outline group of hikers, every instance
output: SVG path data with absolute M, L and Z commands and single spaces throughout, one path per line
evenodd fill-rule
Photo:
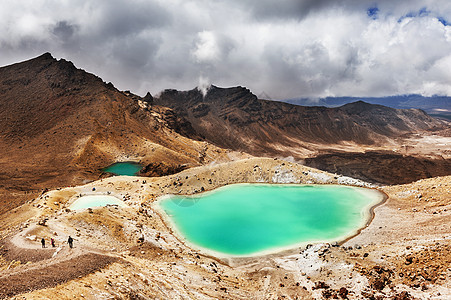
M 70 248 L 73 248 L 73 238 L 70 236 L 69 236 L 67 241 L 69 245 Z M 51 245 L 52 247 L 56 247 L 55 242 L 56 241 L 52 238 L 50 239 Z M 45 239 L 43 238 L 42 237 L 41 242 L 42 248 L 45 248 Z

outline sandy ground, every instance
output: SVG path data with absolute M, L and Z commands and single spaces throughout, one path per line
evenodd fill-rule
M 438 157 L 442 158 L 447 159 L 451 158 L 451 151 L 450 147 L 451 143 L 451 136 L 444 136 L 433 134 L 422 133 L 420 134 L 415 134 L 404 141 L 403 146 L 399 147 L 397 151 L 404 154 L 434 157 Z
M 101 180 L 82 186 L 51 191 L 3 216 L 0 222 L 2 244 L 0 262 L 0 297 L 14 297 L 18 299 L 261 299 L 323 299 L 327 298 L 362 299 L 451 299 L 451 176 L 422 180 L 408 185 L 377 187 L 389 196 L 387 201 L 376 208 L 374 220 L 357 236 L 340 245 L 321 243 L 264 256 L 232 259 L 213 257 L 189 247 L 174 235 L 163 220 L 155 206 L 156 199 L 163 194 L 191 194 L 213 189 L 226 184 L 250 182 L 325 184 L 346 184 L 372 187 L 355 179 L 320 171 L 290 162 L 274 159 L 253 158 L 244 160 L 189 169 L 175 175 L 156 178 L 146 178 L 118 176 Z M 124 200 L 128 207 L 122 208 L 115 206 L 77 211 L 67 209 L 80 195 L 112 195 Z M 40 240 L 43 236 L 48 242 L 53 236 L 59 249 L 41 249 Z M 75 238 L 75 248 L 70 250 L 65 242 L 70 234 Z

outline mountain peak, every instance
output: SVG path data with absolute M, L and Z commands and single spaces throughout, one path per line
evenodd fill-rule
M 50 128 L 66 117 L 74 113 L 75 108 L 82 109 L 99 100 L 93 95 L 105 93 L 112 89 L 98 77 L 74 66 L 72 62 L 63 59 L 57 60 L 48 52 L 32 59 L 0 68 L 0 91 L 2 91 L 0 102 L 0 128 L 3 134 L 12 139 L 31 137 Z
M 37 59 L 42 60 L 56 60 L 52 55 L 50 52 L 47 52 L 35 58 L 35 59 L 39 60 Z
M 39 69 L 45 66 L 46 66 L 58 61 L 48 52 L 45 53 L 40 55 L 34 58 L 29 59 L 24 61 L 0 67 L 0 70 L 5 69 L 9 69 L 14 68 L 17 72 L 17 68 L 21 69 L 22 68 L 39 68 Z
M 353 102 L 343 105 L 345 107 L 368 107 L 373 106 L 372 104 L 365 102 L 361 100 L 359 100 L 354 102 Z
M 54 58 L 50 52 L 46 52 L 36 57 L 19 63 L 20 64 L 44 64 L 46 65 L 59 61 L 55 58 Z
M 347 113 L 356 114 L 360 113 L 364 111 L 367 111 L 375 109 L 394 110 L 396 110 L 385 106 L 380 105 L 368 103 L 361 100 L 354 102 L 343 105 L 340 108 L 347 112 Z

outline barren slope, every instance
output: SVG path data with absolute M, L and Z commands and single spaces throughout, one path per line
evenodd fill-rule
M 135 95 L 118 91 L 112 84 L 106 84 L 98 77 L 76 68 L 73 64 L 62 59 L 58 61 L 48 53 L 31 60 L 0 68 L 0 200 L 0 213 L 20 204 L 35 195 L 45 188 L 77 184 L 98 178 L 101 173 L 99 169 L 117 161 L 137 161 L 150 166 L 146 169 L 147 175 L 158 175 L 165 174 L 225 156 L 223 151 L 206 143 L 193 141 L 182 136 L 177 132 L 187 135 L 193 131 L 188 122 L 177 117 L 170 109 L 151 105 L 144 99 Z
M 145 299 L 149 298 L 174 299 L 322 299 L 330 298 L 367 299 L 449 299 L 451 295 L 451 230 L 449 226 L 451 187 L 451 176 L 418 181 L 410 184 L 380 188 L 390 197 L 385 203 L 376 207 L 373 222 L 358 235 L 340 246 L 321 243 L 261 257 L 237 258 L 212 257 L 190 247 L 177 237 L 162 219 L 155 202 L 161 194 L 189 194 L 238 182 L 363 184 L 357 181 L 282 160 L 254 158 L 229 163 L 192 168 L 177 174 L 157 178 L 117 177 L 104 179 L 82 186 L 52 191 L 9 213 L 5 219 L 0 219 L 0 234 L 18 246 L 40 251 L 39 237 L 53 237 L 62 248 L 53 258 L 26 264 L 27 257 L 17 251 L 0 257 L 0 282 L 8 282 L 10 275 L 23 274 L 23 285 L 16 283 L 0 291 L 1 295 L 16 295 L 28 299 L 71 299 L 75 298 L 96 299 Z M 79 194 L 104 194 L 108 192 L 126 201 L 128 208 L 109 207 L 76 211 L 65 210 Z M 69 234 L 75 238 L 75 248 L 70 250 L 64 242 Z M 59 272 L 54 267 L 70 267 L 70 272 Z M 93 251 L 107 256 L 86 256 Z M 36 225 L 47 218 L 46 226 Z M 24 286 L 32 290 L 24 293 Z M 93 258 L 99 264 L 91 264 Z
M 441 122 L 429 116 L 421 110 L 401 110 L 359 102 L 348 104 L 338 108 L 314 107 L 299 106 L 275 101 L 260 100 L 247 89 L 242 87 L 226 88 L 220 88 L 212 86 L 204 98 L 198 89 L 181 92 L 173 90 L 166 90 L 154 102 L 171 108 L 191 122 L 196 131 L 210 141 L 222 147 L 249 151 L 254 154 L 283 154 L 282 147 L 290 148 L 303 147 L 308 148 L 308 144 L 319 145 L 329 145 L 350 142 L 363 145 L 379 145 L 406 133 L 443 126 Z
M 368 104 L 360 101 L 335 108 L 298 106 L 275 101 L 260 100 L 247 89 L 242 87 L 222 88 L 211 86 L 204 98 L 198 89 L 187 91 L 166 90 L 154 102 L 172 108 L 179 114 L 189 120 L 196 132 L 204 139 L 221 147 L 245 151 L 257 156 L 291 157 L 295 160 L 305 160 L 309 165 L 325 170 L 384 184 L 407 183 L 418 179 L 450 174 L 450 159 L 451 147 L 449 141 L 432 143 L 427 149 L 423 148 L 423 142 L 416 142 L 411 138 L 417 133 L 434 140 L 433 136 L 445 134 L 450 127 L 448 123 L 430 117 L 423 111 L 416 109 L 395 109 L 379 105 Z M 380 162 L 383 157 L 384 164 L 399 170 L 393 176 L 384 168 L 375 168 Z M 369 172 L 365 172 L 369 168 L 373 169 Z

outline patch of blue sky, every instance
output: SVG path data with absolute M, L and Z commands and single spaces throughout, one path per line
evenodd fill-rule
M 379 8 L 375 6 L 376 7 L 371 7 L 367 9 L 367 15 L 374 20 L 376 20 L 378 18 Z
M 409 18 L 423 17 L 427 17 L 431 15 L 431 11 L 429 10 L 425 7 L 423 7 L 418 11 L 410 12 L 403 16 L 398 19 L 398 23 L 401 23 L 404 19 Z M 451 26 L 451 23 L 446 19 L 443 17 L 440 16 L 436 17 L 439 22 L 445 26 Z M 369 13 L 371 8 L 367 10 L 368 16 L 372 17 L 373 12 Z M 374 16 L 373 19 L 375 19 Z
M 443 24 L 445 26 L 450 26 L 451 24 L 451 23 L 449 23 L 446 19 L 442 17 L 439 17 L 437 18 L 439 22 Z
M 402 16 L 398 19 L 398 23 L 402 22 L 405 18 L 410 18 L 423 17 L 430 16 L 428 15 L 432 12 L 426 8 L 428 7 L 423 7 L 418 11 L 414 11 L 410 12 L 403 16 Z

